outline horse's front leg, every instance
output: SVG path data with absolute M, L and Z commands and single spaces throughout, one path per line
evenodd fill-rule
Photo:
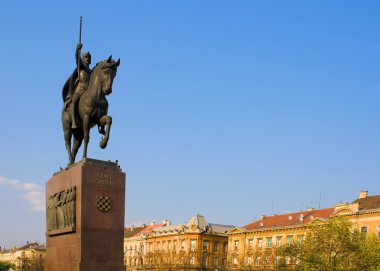
M 90 118 L 89 114 L 88 114 L 84 116 L 82 122 L 83 120 L 83 125 L 84 141 L 84 145 L 83 154 L 82 158 L 86 158 L 87 156 L 87 150 L 88 144 L 90 137 Z
M 105 125 L 106 125 L 106 132 L 104 136 L 100 142 L 99 144 L 102 149 L 106 148 L 106 147 L 108 143 L 110 132 L 111 127 L 112 123 L 112 117 L 108 116 L 102 116 L 99 121 L 99 126 L 101 127 Z
M 71 130 L 70 125 L 67 118 L 66 119 L 66 114 L 63 113 L 65 113 L 63 110 L 62 119 L 63 129 L 65 142 L 65 146 L 69 157 L 69 161 L 68 166 L 74 163 L 74 159 L 72 155 L 71 146 L 72 131 Z
M 66 150 L 67 150 L 69 158 L 69 162 L 68 165 L 70 165 L 74 163 L 74 159 L 71 150 L 71 139 L 72 135 L 71 131 L 69 127 L 65 127 L 68 128 L 64 130 L 64 134 Z
M 73 160 L 75 161 L 75 158 L 82 143 L 83 139 L 83 133 L 76 132 L 78 133 L 74 133 L 74 139 L 72 151 Z

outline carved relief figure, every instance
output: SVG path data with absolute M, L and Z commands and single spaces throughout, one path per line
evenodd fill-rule
M 47 227 L 48 231 L 52 231 L 57 230 L 74 227 L 75 225 L 75 220 L 76 214 L 75 216 L 76 208 L 75 210 L 76 194 L 76 187 L 72 187 L 54 194 L 48 197 L 46 209 L 47 211 Z

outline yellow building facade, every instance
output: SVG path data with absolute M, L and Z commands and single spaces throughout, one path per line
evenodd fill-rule
M 32 266 L 34 270 L 43 270 L 45 256 L 46 254 L 46 249 L 45 245 L 41 245 L 37 243 L 27 243 L 26 245 L 16 248 L 14 245 L 11 249 L 5 250 L 3 249 L 0 253 L 0 261 L 12 263 L 17 267 L 15 271 L 22 270 L 31 270 Z
M 127 270 L 140 270 L 138 269 L 150 270 L 226 270 L 227 262 L 228 239 L 227 232 L 233 228 L 233 226 L 223 225 L 208 223 L 202 215 L 198 214 L 190 218 L 187 223 L 176 225 L 172 225 L 166 222 L 164 226 L 153 228 L 145 237 L 144 241 L 140 240 L 135 246 L 141 249 L 138 251 L 131 250 L 132 254 L 126 256 Z M 125 246 L 131 246 L 132 242 L 136 242 L 135 236 L 125 242 Z
M 275 270 L 281 260 L 287 265 L 293 265 L 292 259 L 287 257 L 283 258 L 278 256 L 277 252 L 280 246 L 296 241 L 300 242 L 304 239 L 309 222 L 319 220 L 322 222 L 336 216 L 345 216 L 365 235 L 369 233 L 373 233 L 380 237 L 380 195 L 374 196 L 368 196 L 367 190 L 359 193 L 359 197 L 351 203 L 338 204 L 331 208 L 313 210 L 312 208 L 302 212 L 267 216 L 261 216 L 261 218 L 241 228 L 235 228 L 228 232 L 228 257 L 227 266 L 228 270 Z
M 278 248 L 285 244 L 295 241 L 301 242 L 305 238 L 305 234 L 307 227 L 307 223 L 313 220 L 324 220 L 329 218 L 334 211 L 334 208 L 316 210 L 312 209 L 302 212 L 268 216 L 261 216 L 260 220 L 255 221 L 241 228 L 235 228 L 229 232 L 228 249 L 228 270 L 255 269 L 262 268 L 275 269 L 280 259 L 277 253 Z M 283 259 L 289 264 L 291 264 L 291 259 Z

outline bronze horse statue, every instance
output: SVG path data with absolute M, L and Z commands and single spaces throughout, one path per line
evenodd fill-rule
M 99 62 L 92 71 L 88 87 L 79 100 L 78 111 L 76 114 L 76 123 L 78 124 L 78 128 L 74 129 L 71 128 L 72 120 L 68 108 L 63 107 L 62 114 L 62 122 L 66 147 L 69 157 L 69 165 L 73 164 L 79 148 L 84 140 L 83 158 L 87 158 L 87 149 L 90 136 L 90 129 L 96 125 L 98 126 L 99 132 L 104 135 L 100 142 L 100 146 L 103 150 L 107 145 L 109 138 L 112 121 L 111 117 L 107 115 L 108 109 L 108 102 L 106 98 L 107 95 L 111 94 L 113 81 L 117 73 L 117 68 L 120 64 L 120 59 L 115 62 L 111 55 L 107 60 Z M 71 140 L 73 136 L 73 146 L 71 149 Z M 106 125 L 106 131 L 103 130 Z M 71 103 L 69 106 L 73 106 Z

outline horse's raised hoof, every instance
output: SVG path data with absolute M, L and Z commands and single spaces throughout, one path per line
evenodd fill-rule
M 103 126 L 99 129 L 99 133 L 103 135 L 107 134 L 106 133 L 105 128 L 104 130 L 104 126 Z
M 102 149 L 105 149 L 107 145 L 107 141 L 109 140 L 102 139 L 99 144 Z

